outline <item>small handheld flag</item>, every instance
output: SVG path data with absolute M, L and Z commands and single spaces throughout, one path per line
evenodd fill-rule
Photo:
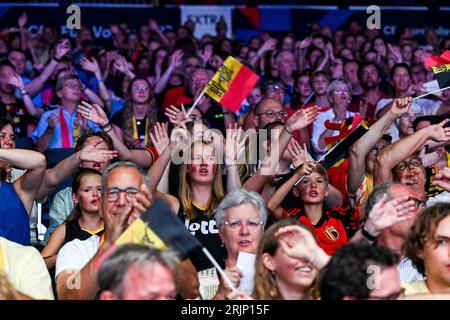
M 232 290 L 236 290 L 232 283 L 211 254 L 202 245 L 196 237 L 192 235 L 175 215 L 167 204 L 161 199 L 157 199 L 146 212 L 142 214 L 140 218 L 133 222 L 123 234 L 116 240 L 115 244 L 118 245 L 128 243 L 135 243 L 152 247 L 162 250 L 164 250 L 170 247 L 175 251 L 180 259 L 183 260 L 189 257 L 189 254 L 195 250 L 201 250 L 214 265 Z
M 193 108 L 196 106 L 203 95 L 206 94 L 226 108 L 236 114 L 239 110 L 243 102 L 260 78 L 260 77 L 233 57 L 229 56 L 215 74 L 195 101 L 193 105 L 187 114 L 189 115 Z

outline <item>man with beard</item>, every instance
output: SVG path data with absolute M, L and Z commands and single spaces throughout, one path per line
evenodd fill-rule
M 428 99 L 418 99 L 413 101 L 409 114 L 405 114 L 396 124 L 391 125 L 387 133 L 391 135 L 393 142 L 397 141 L 402 136 L 408 135 L 413 133 L 412 123 L 417 115 L 441 115 L 450 112 L 450 108 L 449 105 L 441 102 Z M 412 87 L 412 77 L 410 67 L 403 63 L 399 63 L 392 67 L 390 75 L 390 82 L 394 90 L 394 98 L 404 98 L 413 94 Z M 387 107 L 392 103 L 393 99 L 382 99 L 378 101 L 375 112 L 375 117 L 379 118 L 390 109 Z M 404 128 L 401 128 L 402 124 Z
M 358 70 L 358 78 L 364 91 L 363 94 L 353 101 L 350 106 L 349 110 L 355 112 L 360 112 L 364 116 L 371 118 L 375 118 L 375 111 L 377 103 L 380 99 L 384 99 L 388 98 L 385 93 L 380 90 L 379 86 L 381 81 L 380 76 L 380 71 L 378 66 L 374 63 L 369 61 L 362 64 Z

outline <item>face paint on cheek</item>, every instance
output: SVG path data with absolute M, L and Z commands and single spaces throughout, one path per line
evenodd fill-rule
M 192 168 L 192 173 L 194 173 L 198 172 L 198 166 L 200 165 L 196 164 L 194 164 L 190 167 Z

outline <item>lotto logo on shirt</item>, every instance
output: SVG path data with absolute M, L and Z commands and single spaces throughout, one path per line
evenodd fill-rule
M 199 223 L 193 222 L 192 224 L 189 219 L 185 219 L 185 225 L 187 229 L 191 232 L 191 234 L 195 236 L 197 231 L 200 231 L 202 235 L 203 233 L 204 235 L 211 234 L 217 234 L 220 232 L 219 231 L 216 227 L 216 221 L 214 220 L 206 221 L 202 221 Z
M 339 234 L 336 229 L 332 226 L 328 228 L 324 231 L 325 234 L 330 240 L 335 241 L 339 239 Z

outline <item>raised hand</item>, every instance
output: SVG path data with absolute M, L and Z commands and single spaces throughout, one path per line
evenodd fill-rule
M 434 178 L 432 182 L 433 184 L 441 187 L 450 192 L 450 168 L 446 167 L 442 169 L 434 176 Z
M 395 57 L 397 61 L 395 62 L 399 63 L 402 62 L 402 55 L 400 49 L 398 47 L 394 47 L 394 46 L 388 43 L 388 45 L 387 45 L 389 50 Z
M 27 16 L 26 12 L 23 12 L 21 16 L 18 19 L 18 24 L 20 28 L 24 28 L 24 27 L 27 23 Z
M 304 260 L 309 262 L 313 261 L 319 251 L 322 250 L 317 244 L 311 231 L 309 231 L 302 227 L 294 225 L 280 228 L 275 234 L 275 236 L 278 240 L 278 242 L 283 251 L 290 257 L 295 259 Z
M 444 127 L 450 120 L 450 119 L 446 119 L 438 124 L 437 124 L 427 127 L 428 132 L 430 136 L 430 138 L 438 142 L 450 142 L 450 127 Z
M 92 105 L 85 101 L 81 101 L 81 105 L 78 106 L 77 112 L 84 118 L 98 125 L 104 125 L 108 122 L 108 118 L 106 114 L 102 108 L 96 104 L 92 104 Z
M 170 144 L 170 140 L 168 134 L 168 125 L 166 124 L 157 122 L 154 127 L 154 133 L 153 135 L 151 131 L 150 133 L 150 138 L 157 151 L 159 155 L 163 153 L 166 148 Z
M 116 157 L 117 157 L 118 153 L 116 150 L 111 150 L 99 149 L 98 147 L 103 141 L 104 140 L 99 140 L 98 142 L 86 144 L 80 151 L 80 152 L 79 156 L 81 161 L 98 162 L 103 163 L 111 160 Z
M 157 22 L 153 19 L 150 19 L 149 18 L 148 23 L 150 30 L 155 31 L 159 31 L 159 26 Z
M 303 49 L 307 48 L 311 45 L 312 41 L 312 37 L 308 37 L 302 40 L 298 43 L 298 47 L 299 49 Z
M 199 55 L 202 59 L 205 65 L 209 61 L 213 54 L 213 51 L 211 46 L 206 46 L 200 53 Z
M 430 167 L 438 162 L 439 162 L 441 156 L 438 150 L 433 151 L 429 153 L 426 153 L 426 148 L 422 148 L 420 151 L 419 156 L 422 162 L 424 168 Z
M 130 225 L 137 219 L 152 205 L 153 201 L 153 197 L 151 193 L 145 184 L 142 184 L 138 193 L 133 203 L 133 209 L 134 209 L 128 219 L 128 225 Z
M 114 59 L 114 63 L 113 68 L 122 73 L 126 75 L 129 73 L 130 69 L 130 67 L 126 58 L 120 55 L 116 55 L 116 56 Z
M 170 66 L 172 69 L 176 69 L 177 67 L 181 66 L 183 59 L 184 52 L 180 49 L 177 49 L 170 57 Z
M 55 52 L 55 57 L 58 59 L 60 59 L 68 53 L 71 49 L 71 44 L 69 40 L 68 39 L 64 39 L 57 44 Z
M 238 127 L 237 123 L 235 123 L 234 126 L 230 124 L 226 131 L 225 154 L 225 165 L 232 165 L 236 164 L 236 161 L 241 150 L 245 147 L 245 143 L 248 137 L 244 132 L 242 128 Z
M 4 81 L 9 84 L 13 86 L 22 90 L 25 89 L 25 84 L 24 86 L 23 80 L 20 75 L 16 74 L 18 73 L 12 72 L 14 73 L 9 73 L 5 75 Z
M 367 114 L 368 106 L 368 97 L 364 96 L 363 96 L 360 101 L 359 112 L 362 116 L 365 116 Z
M 265 40 L 260 49 L 259 50 L 260 54 L 261 54 L 268 51 L 274 50 L 276 47 L 278 40 L 277 40 L 274 38 L 270 38 L 266 40 Z
M 110 25 L 110 30 L 112 34 L 116 34 L 119 33 L 119 27 L 117 25 L 113 24 L 114 25 Z
M 399 117 L 404 114 L 408 112 L 412 103 L 413 99 L 410 95 L 409 97 L 401 98 L 395 98 L 389 110 L 389 112 L 397 117 Z
M 83 69 L 84 70 L 89 71 L 95 74 L 100 72 L 100 69 L 98 63 L 95 58 L 92 58 L 92 61 L 91 61 L 85 57 L 80 60 L 80 64 Z
M 381 200 L 376 203 L 368 214 L 368 218 L 364 226 L 365 229 L 373 236 L 378 236 L 382 230 L 396 224 L 412 219 L 412 217 L 408 212 L 415 210 L 415 206 L 414 202 L 407 197 L 403 197 L 389 201 L 388 202 L 386 193 L 381 199 Z
M 304 176 L 309 175 L 314 171 L 315 167 L 315 162 L 313 161 L 308 161 L 306 162 L 305 162 L 303 166 L 302 166 L 298 169 L 298 173 L 300 176 Z
M 316 119 L 319 114 L 320 107 L 316 106 L 312 106 L 310 107 L 298 110 L 287 120 L 286 124 L 285 124 L 287 128 L 289 128 L 291 132 L 305 128 L 311 124 Z
M 193 121 L 193 120 L 190 115 L 188 116 L 187 117 L 187 113 L 183 104 L 181 104 L 181 109 L 178 108 L 172 105 L 170 107 L 166 108 L 165 114 L 169 119 L 169 120 L 173 125 L 177 127 L 181 125 L 181 123 L 184 123 L 188 122 Z
M 308 153 L 305 142 L 303 145 L 303 149 L 300 145 L 295 139 L 291 139 L 287 147 L 288 152 L 289 152 L 292 157 L 292 164 L 293 164 L 295 168 L 297 168 L 304 163 L 305 163 L 309 160 L 308 157 Z

